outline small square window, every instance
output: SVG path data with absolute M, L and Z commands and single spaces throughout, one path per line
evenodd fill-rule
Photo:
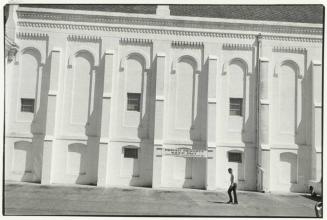
M 21 101 L 21 112 L 27 112 L 34 113 L 34 104 L 35 100 L 34 99 L 30 99 L 22 98 Z
M 132 158 L 137 159 L 138 157 L 138 149 L 136 148 L 124 148 L 124 158 Z
M 242 112 L 243 100 L 242 98 L 230 98 L 230 115 L 242 116 Z
M 127 110 L 130 111 L 140 111 L 140 102 L 141 94 L 139 93 L 127 93 Z
M 231 162 L 242 163 L 242 153 L 236 152 L 228 152 L 228 162 Z

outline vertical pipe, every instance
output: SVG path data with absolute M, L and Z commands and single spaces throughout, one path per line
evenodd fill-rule
M 259 59 L 260 55 L 261 41 L 262 37 L 260 32 L 256 37 L 257 48 L 256 49 L 256 95 L 256 150 L 256 158 L 257 178 L 256 180 L 257 184 L 256 183 L 258 192 L 259 191 L 261 190 L 262 182 L 262 181 L 259 181 L 260 176 L 260 171 L 261 165 L 259 161 L 260 152 L 259 143 L 259 130 L 260 104 L 259 88 L 260 86 L 260 63 Z

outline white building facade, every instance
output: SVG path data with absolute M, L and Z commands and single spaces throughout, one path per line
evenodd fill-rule
M 36 182 L 43 184 L 88 184 L 102 187 L 117 186 L 128 186 L 190 188 L 213 190 L 228 187 L 229 182 L 227 168 L 233 168 L 240 189 L 246 190 L 303 192 L 321 180 L 322 144 L 321 128 L 322 120 L 322 40 L 323 28 L 321 24 L 186 17 L 170 16 L 168 6 L 159 6 L 155 15 L 36 8 L 10 6 L 10 15 L 6 24 L 6 34 L 18 47 L 8 43 L 8 55 L 6 61 L 5 89 L 6 93 L 5 132 L 5 180 Z

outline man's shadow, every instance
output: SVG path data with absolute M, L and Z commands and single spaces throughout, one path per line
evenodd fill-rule
M 207 201 L 211 203 L 222 204 L 229 204 L 227 202 L 217 201 Z

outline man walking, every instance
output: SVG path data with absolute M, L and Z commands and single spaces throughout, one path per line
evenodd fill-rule
M 233 203 L 231 192 L 233 191 L 234 203 L 234 204 L 238 204 L 238 202 L 236 192 L 237 185 L 234 181 L 234 177 L 233 172 L 231 168 L 230 169 L 229 167 L 228 172 L 230 175 L 230 179 L 231 185 L 229 186 L 228 193 L 229 197 L 229 201 L 227 202 L 228 204 Z

